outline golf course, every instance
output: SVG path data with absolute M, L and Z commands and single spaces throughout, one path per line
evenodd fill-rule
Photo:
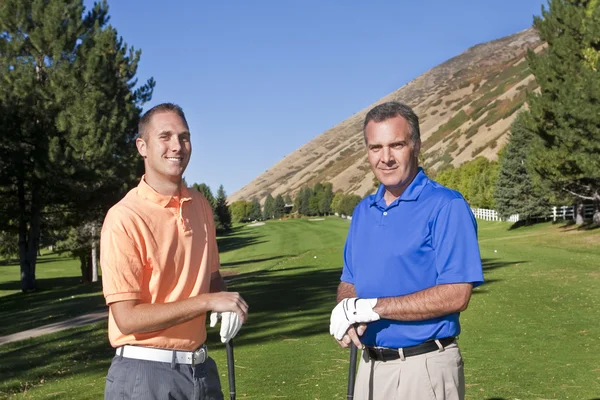
M 600 229 L 585 229 L 565 223 L 543 223 L 511 229 L 511 223 L 478 221 L 480 247 L 486 283 L 474 291 L 469 307 L 461 316 L 462 330 L 459 342 L 465 362 L 467 399 L 600 399 L 600 367 L 598 349 L 600 338 Z M 268 221 L 262 226 L 237 225 L 229 235 L 218 238 L 222 272 L 231 290 L 240 292 L 250 306 L 249 319 L 235 339 L 235 362 L 238 399 L 346 399 L 349 350 L 340 348 L 327 330 L 342 266 L 342 253 L 349 220 L 329 216 L 323 220 L 295 219 Z M 102 399 L 105 376 L 114 352 L 107 341 L 107 321 L 103 321 L 34 338 L 0 345 L 0 398 L 31 399 Z M 0 266 L 0 337 L 105 309 L 100 283 L 80 284 L 79 261 L 53 253 L 46 253 L 38 260 L 37 275 L 38 292 L 20 293 L 19 265 L 6 262 Z M 224 394 L 228 393 L 226 354 L 216 329 L 209 329 L 208 349 L 219 366 Z

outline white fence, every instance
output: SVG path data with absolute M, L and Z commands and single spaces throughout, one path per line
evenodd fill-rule
M 542 215 L 537 218 L 542 219 L 551 219 L 555 221 L 558 219 L 566 220 L 575 218 L 574 206 L 556 206 L 549 209 L 548 215 Z M 488 209 L 472 208 L 473 213 L 476 218 L 488 221 L 503 221 L 495 210 Z M 583 208 L 583 217 L 587 219 L 591 219 L 594 213 L 594 204 L 585 204 Z M 515 214 L 510 216 L 506 221 L 513 222 L 519 221 L 519 214 Z

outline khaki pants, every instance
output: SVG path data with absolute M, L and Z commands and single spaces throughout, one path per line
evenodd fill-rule
M 465 388 L 463 362 L 457 343 L 452 343 L 442 351 L 436 351 L 406 358 L 383 362 L 383 361 L 368 360 L 368 356 L 363 352 L 359 366 L 355 390 L 355 400 L 463 400 L 465 396 Z

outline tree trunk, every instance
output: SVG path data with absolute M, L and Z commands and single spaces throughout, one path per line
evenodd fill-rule
M 584 205 L 582 201 L 578 200 L 574 206 L 574 216 L 576 225 L 583 225 L 584 221 L 584 214 L 583 216 L 584 209 Z
M 600 226 L 600 192 L 595 192 L 594 195 L 594 206 L 593 223 L 598 226 Z
M 98 259 L 97 252 L 96 229 L 96 225 L 93 221 L 91 230 L 92 234 L 91 262 L 92 263 L 91 280 L 93 282 L 98 282 Z
M 21 280 L 21 288 L 23 292 L 35 291 L 36 287 L 35 276 L 35 271 L 40 230 L 40 208 L 39 189 L 38 184 L 33 184 L 29 226 L 27 222 L 27 211 L 25 195 L 25 188 L 23 179 L 20 179 L 18 183 L 19 211 L 20 209 L 19 224 L 19 249 Z

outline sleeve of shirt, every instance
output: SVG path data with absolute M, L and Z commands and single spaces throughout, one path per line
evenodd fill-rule
M 130 300 L 136 300 L 141 298 L 141 292 L 143 277 L 143 271 L 144 265 L 141 258 L 140 252 L 132 239 L 126 233 L 121 223 L 120 218 L 115 217 L 114 213 L 109 212 L 106 217 L 101 233 L 100 242 L 100 262 L 102 273 L 102 279 L 103 291 L 107 306 L 117 301 Z
M 466 283 L 472 283 L 474 287 L 478 286 L 483 283 L 483 273 L 477 237 L 477 225 L 469 206 L 463 198 L 456 198 L 447 203 L 440 211 L 433 223 L 433 243 L 436 254 L 436 268 L 438 273 L 437 284 Z

